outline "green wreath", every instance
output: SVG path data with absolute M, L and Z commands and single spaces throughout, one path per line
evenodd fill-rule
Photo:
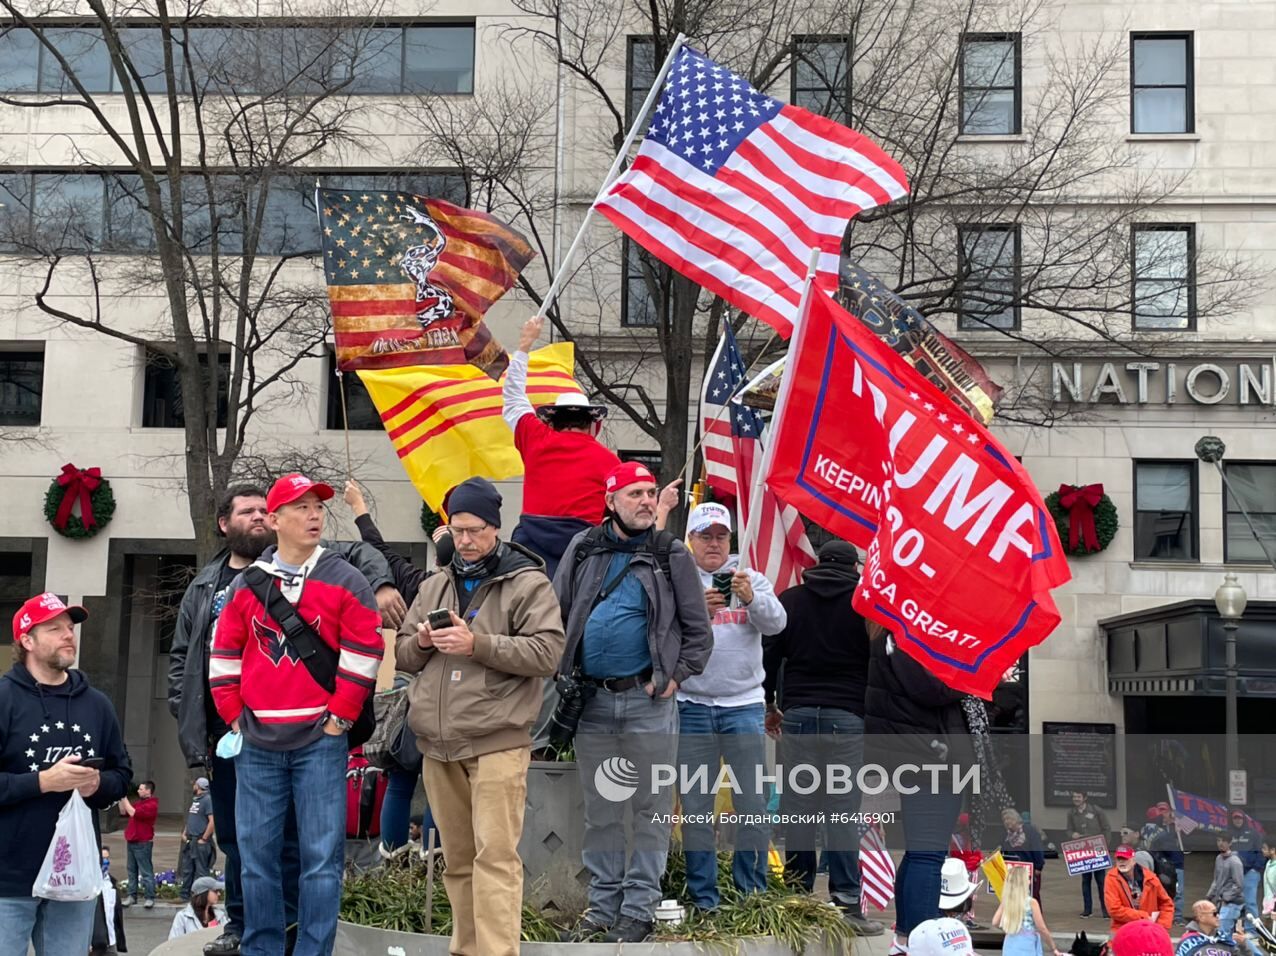
M 441 525 L 442 521 L 440 515 L 429 506 L 428 503 L 423 502 L 420 515 L 420 524 L 427 537 L 432 538 L 434 531 Z
M 1104 494 L 1094 509 L 1094 519 L 1099 548 L 1095 551 L 1088 549 L 1084 541 L 1079 539 L 1077 549 L 1069 549 L 1069 513 L 1060 503 L 1058 491 L 1046 495 L 1045 503 L 1055 521 L 1058 536 L 1065 552 L 1074 556 L 1084 556 L 1100 552 L 1106 549 L 1114 538 L 1119 527 L 1119 518 L 1117 509 L 1108 495 Z
M 91 527 L 86 527 L 80 515 L 71 512 L 62 527 L 58 527 L 56 519 L 68 490 L 55 477 L 47 490 L 44 506 L 44 514 L 46 519 L 60 535 L 73 539 L 86 539 L 94 536 L 109 524 L 116 507 L 116 503 L 109 481 L 103 477 L 94 490 L 90 492 L 89 498 L 95 524 Z

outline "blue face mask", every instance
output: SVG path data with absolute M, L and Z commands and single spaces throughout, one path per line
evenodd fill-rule
M 241 752 L 243 739 L 241 734 L 230 730 L 218 740 L 215 750 L 216 755 L 223 759 L 233 759 Z

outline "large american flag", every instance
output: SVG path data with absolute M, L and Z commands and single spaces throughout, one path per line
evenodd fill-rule
M 872 824 L 861 822 L 858 826 L 860 838 L 858 858 L 861 880 L 861 899 L 872 904 L 879 910 L 884 910 L 893 899 L 896 870 L 895 863 L 886 848 L 880 824 Z
M 737 501 L 738 531 L 743 538 L 752 503 L 753 485 L 763 459 L 762 417 L 753 409 L 730 400 L 745 382 L 745 369 L 730 323 L 724 323 L 724 332 L 705 377 L 701 399 L 701 434 L 707 484 L 717 495 Z M 816 560 L 799 513 L 791 506 L 782 504 L 763 483 L 757 514 L 751 527 L 750 540 L 740 542 L 741 552 L 747 555 L 750 566 L 770 579 L 777 594 L 800 582 L 800 571 L 815 564 Z
M 693 49 L 682 47 L 676 54 L 642 146 L 632 164 L 595 204 L 597 209 L 630 237 L 667 264 L 740 309 L 764 321 L 786 338 L 796 318 L 812 247 L 820 249 L 815 288 L 831 291 L 836 287 L 840 244 L 849 220 L 858 213 L 903 197 L 909 191 L 904 170 L 870 140 L 831 120 L 771 98 Z

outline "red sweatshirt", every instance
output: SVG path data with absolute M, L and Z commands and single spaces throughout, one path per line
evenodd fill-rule
M 132 801 L 134 812 L 127 823 L 124 834 L 126 842 L 131 843 L 151 842 L 154 838 L 154 827 L 158 812 L 158 798 L 151 797 Z
M 524 462 L 523 512 L 530 515 L 558 517 L 575 517 L 596 525 L 602 521 L 604 511 L 605 477 L 619 462 L 618 456 L 590 435 L 580 432 L 557 432 L 531 414 L 525 414 L 518 422 L 515 432 L 515 444 Z
M 339 652 L 335 693 L 330 694 L 316 683 L 282 632 L 240 576 L 232 583 L 225 607 L 216 624 L 210 661 L 210 685 L 217 711 L 228 724 L 238 719 L 246 740 L 269 750 L 293 750 L 315 741 L 321 733 L 325 712 L 350 720 L 356 719 L 368 694 L 375 689 L 375 677 L 385 648 L 374 596 L 365 578 L 345 559 L 320 547 L 294 577 L 273 564 L 274 548 L 269 549 L 256 564 L 278 578 L 275 583 L 325 644 Z

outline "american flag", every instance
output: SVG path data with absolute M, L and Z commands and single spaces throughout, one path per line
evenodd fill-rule
M 786 338 L 796 318 L 812 247 L 820 250 L 814 286 L 825 291 L 836 288 L 840 245 L 849 220 L 859 212 L 902 198 L 909 191 L 904 170 L 870 140 L 824 117 L 773 99 L 695 50 L 683 47 L 676 54 L 642 146 L 631 166 L 596 203 L 596 208 L 622 231 L 667 264 L 740 309 L 764 321 Z
M 860 837 L 858 858 L 861 880 L 861 900 L 871 903 L 879 910 L 884 910 L 893 899 L 896 873 L 895 863 L 886 848 L 883 834 L 880 825 L 861 822 L 858 827 Z
M 718 495 L 736 500 L 740 534 L 744 535 L 757 470 L 762 464 L 762 417 L 753 409 L 730 400 L 745 382 L 745 368 L 729 323 L 724 323 L 724 332 L 705 377 L 701 399 L 701 428 L 707 485 Z M 816 560 L 797 509 L 781 503 L 764 484 L 749 541 L 741 541 L 741 551 L 748 556 L 749 566 L 768 577 L 778 594 L 799 582 L 801 570 L 813 565 Z

